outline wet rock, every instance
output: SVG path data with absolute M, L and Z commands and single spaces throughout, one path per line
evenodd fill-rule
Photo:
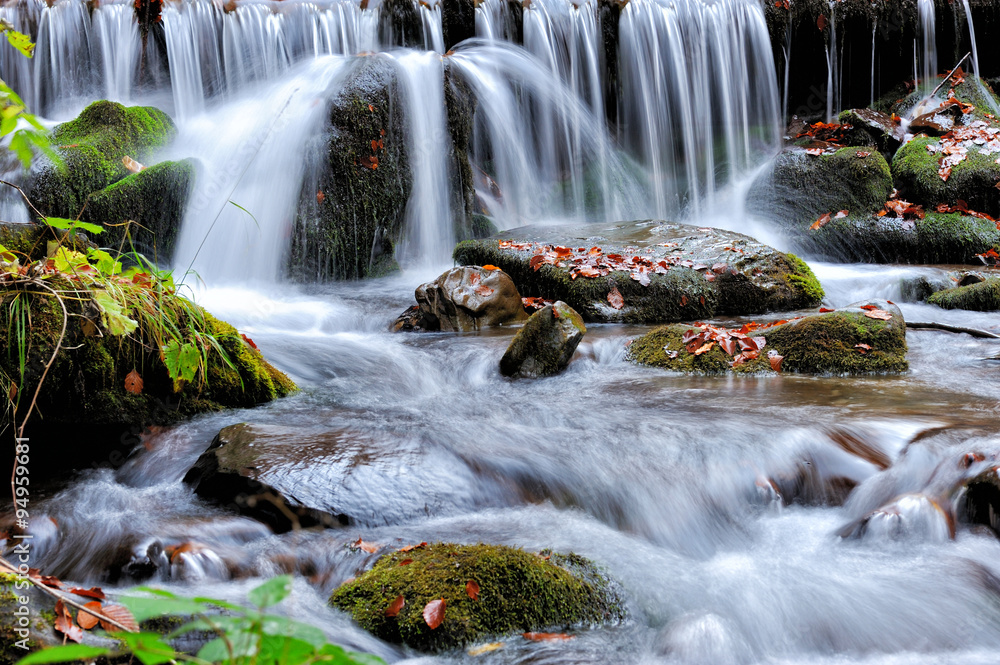
M 392 45 L 403 47 L 424 48 L 423 25 L 419 5 L 411 0 L 382 0 L 378 10 L 379 34 L 381 44 Z
M 442 17 L 442 25 L 445 49 L 451 50 L 458 43 L 476 36 L 475 15 L 475 0 L 443 0 L 441 9 Z
M 921 136 L 913 139 L 897 152 L 892 162 L 892 170 L 901 197 L 909 201 L 925 205 L 928 209 L 937 204 L 943 203 L 953 205 L 960 200 L 965 201 L 970 209 L 1000 217 L 1000 189 L 995 188 L 1000 179 L 1000 166 L 997 162 L 997 153 L 981 152 L 978 146 L 968 147 L 965 159 L 953 166 L 946 181 L 939 175 L 940 139 Z
M 1000 468 L 993 466 L 975 476 L 965 484 L 962 498 L 964 505 L 963 516 L 968 523 L 987 526 L 1000 537 Z
M 818 304 L 824 293 L 808 266 L 794 255 L 781 253 L 747 236 L 731 232 L 649 220 L 602 225 L 597 224 L 560 227 L 525 227 L 508 231 L 488 239 L 459 243 L 453 255 L 460 264 L 497 265 L 510 275 L 522 295 L 563 301 L 582 315 L 585 321 L 651 323 L 704 319 L 717 315 L 740 315 L 776 310 L 787 311 Z M 576 256 L 597 245 L 605 256 L 618 255 L 624 259 L 666 264 L 659 275 L 651 268 L 643 276 L 637 267 L 592 277 L 572 276 L 573 260 L 532 265 L 532 259 L 547 246 L 573 250 Z
M 338 588 L 330 598 L 331 604 L 350 613 L 360 626 L 385 641 L 404 644 L 420 651 L 442 651 L 462 647 L 481 640 L 534 631 L 556 631 L 576 626 L 617 623 L 625 619 L 625 610 L 618 586 L 590 561 L 574 554 L 563 555 L 544 552 L 540 555 L 505 546 L 435 543 L 404 552 L 396 552 L 382 556 L 371 570 Z M 435 629 L 429 628 L 421 614 L 428 603 L 443 598 L 445 605 L 443 622 Z M 400 596 L 405 602 L 395 615 L 386 611 Z M 479 586 L 478 598 L 473 600 L 467 590 L 469 580 Z
M 447 271 L 434 281 L 418 286 L 415 293 L 420 311 L 427 325 L 424 329 L 467 332 L 487 327 L 517 323 L 528 319 L 519 292 L 509 276 L 501 270 L 488 270 L 475 266 L 464 266 Z
M 854 538 L 881 541 L 893 541 L 914 539 L 939 542 L 954 538 L 955 532 L 954 518 L 949 509 L 941 506 L 934 498 L 921 494 L 906 494 L 843 528 L 840 532 L 841 538 Z
M 795 147 L 784 150 L 774 159 L 771 167 L 759 175 L 750 188 L 747 199 L 747 209 L 759 217 L 776 220 L 791 230 L 805 233 L 821 215 L 846 210 L 855 215 L 873 214 L 880 210 L 892 194 L 893 182 L 888 163 L 879 151 L 870 148 L 854 147 L 837 149 L 817 155 L 810 154 L 801 148 Z
M 65 168 L 59 169 L 51 165 L 45 165 L 31 175 L 25 192 L 39 210 L 49 216 L 76 218 L 82 211 L 89 196 L 129 176 L 130 172 L 121 161 L 126 156 L 145 164 L 157 150 L 167 145 L 177 133 L 174 124 L 166 114 L 154 107 L 126 107 L 115 102 L 97 101 L 88 106 L 75 120 L 61 124 L 54 129 L 51 137 L 64 161 Z
M 961 286 L 936 292 L 927 298 L 928 304 L 936 305 L 945 309 L 961 309 L 979 311 L 1000 311 L 1000 277 L 991 277 L 991 278 Z
M 90 197 L 83 219 L 88 222 L 109 224 L 100 238 L 102 246 L 123 247 L 127 251 L 135 250 L 162 265 L 169 265 L 195 175 L 193 162 L 186 160 L 177 162 L 162 162 L 131 175 L 95 193 Z M 129 226 L 127 239 L 124 223 L 130 220 L 137 223 Z
M 982 264 L 977 256 L 1000 244 L 1000 229 L 991 221 L 958 213 L 938 213 L 927 209 L 924 219 L 900 219 L 890 216 L 856 215 L 852 212 L 848 217 L 832 220 L 821 228 L 811 231 L 805 222 L 797 228 L 799 232 L 791 238 L 796 250 L 819 258 L 849 262 L 888 263 L 962 264 L 975 265 Z
M 358 59 L 331 105 L 329 126 L 313 148 L 320 166 L 305 178 L 297 217 L 293 231 L 288 268 L 291 278 L 308 282 L 336 279 L 355 279 L 385 274 L 396 268 L 394 252 L 402 231 L 411 184 L 405 120 L 398 101 L 400 92 L 395 69 L 389 57 L 367 56 Z M 404 0 L 392 6 L 416 8 Z M 380 15 L 389 10 L 384 5 Z
M 865 108 L 846 110 L 839 115 L 838 120 L 841 124 L 849 124 L 853 128 L 845 133 L 845 137 L 848 145 L 861 147 L 870 146 L 876 147 L 887 160 L 891 159 L 901 144 L 898 134 L 898 128 L 893 122 L 890 116 L 877 110 Z
M 444 453 L 427 449 L 402 435 L 376 439 L 346 428 L 302 428 L 245 423 L 224 427 L 183 479 L 200 495 L 232 510 L 261 521 L 280 533 L 298 526 L 353 524 L 380 526 L 445 512 L 474 502 L 472 481 L 465 463 Z
M 765 345 L 761 348 L 758 343 L 759 357 L 732 366 L 734 359 L 717 341 L 706 349 L 702 349 L 710 340 L 703 340 L 698 349 L 689 350 L 690 342 L 684 341 L 686 332 L 701 330 L 688 325 L 671 325 L 660 327 L 633 341 L 628 348 L 629 359 L 640 364 L 678 371 L 716 374 L 729 372 L 752 373 L 773 371 L 768 353 L 772 351 L 782 357 L 780 371 L 813 374 L 861 374 L 905 371 L 908 367 L 906 359 L 905 323 L 899 308 L 880 299 L 859 302 L 835 311 L 807 316 L 765 329 L 752 330 L 746 334 L 765 337 Z M 869 314 L 877 316 L 889 315 L 890 319 L 870 318 Z M 741 348 L 737 337 L 735 351 L 739 356 Z
M 432 319 L 426 316 L 419 305 L 413 305 L 402 313 L 390 326 L 390 331 L 395 332 L 434 331 L 440 330 L 440 325 L 436 317 Z
M 538 377 L 559 373 L 567 367 L 586 330 L 582 317 L 564 302 L 559 301 L 534 313 L 517 333 L 500 361 L 500 371 L 503 376 Z

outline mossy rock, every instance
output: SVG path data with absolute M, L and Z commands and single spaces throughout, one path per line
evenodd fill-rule
M 316 142 L 323 168 L 305 178 L 289 256 L 288 273 L 293 279 L 310 282 L 380 276 L 397 269 L 394 254 L 403 229 L 406 207 L 412 186 L 404 115 L 398 105 L 401 92 L 392 61 L 382 55 L 358 58 L 339 93 L 332 102 L 327 130 Z
M 767 219 L 773 219 L 788 227 L 797 228 L 805 222 L 807 227 L 823 214 L 845 210 L 858 215 L 873 214 L 880 210 L 892 194 L 893 182 L 888 163 L 876 148 L 850 147 L 819 155 L 812 155 L 800 148 L 794 147 L 785 150 L 776 157 L 770 167 L 757 177 L 748 193 L 747 206 L 752 213 Z
M 700 355 L 689 353 L 682 341 L 683 335 L 693 327 L 679 324 L 660 327 L 633 341 L 628 348 L 628 359 L 640 364 L 682 372 L 706 374 L 721 374 L 728 373 L 755 374 L 772 371 L 767 354 L 771 349 L 784 357 L 780 368 L 784 372 L 810 374 L 866 374 L 902 372 L 908 369 L 906 357 L 905 322 L 899 308 L 885 301 L 873 300 L 860 302 L 833 312 L 811 315 L 753 333 L 765 337 L 766 343 L 759 358 L 734 367 L 730 365 L 733 359 L 717 344 Z M 863 307 L 871 305 L 890 313 L 892 318 L 885 321 L 866 317 Z M 856 345 L 869 345 L 869 350 Z
M 947 309 L 959 309 L 979 311 L 1000 311 L 1000 277 L 992 277 L 980 282 L 936 292 L 927 298 L 927 303 Z
M 954 91 L 956 99 L 974 107 L 970 114 L 971 119 L 993 121 L 988 115 L 996 115 L 996 109 L 1000 107 L 1000 101 L 989 81 L 980 78 L 978 84 L 972 72 L 966 74 L 961 84 L 948 88 L 943 87 L 935 98 L 928 99 L 924 88 L 911 91 L 906 90 L 905 84 L 901 84 L 882 97 L 875 106 L 887 113 L 894 113 L 902 117 L 914 113 L 918 115 L 934 110 L 945 98 L 949 90 Z
M 191 328 L 212 335 L 226 354 L 228 363 L 214 350 L 209 350 L 205 375 L 183 385 L 178 392 L 166 369 L 154 331 L 141 328 L 127 337 L 113 336 L 105 327 L 89 291 L 79 289 L 65 279 L 55 277 L 44 283 L 61 294 L 70 315 L 62 345 L 46 376 L 30 427 L 106 425 L 125 429 L 130 425 L 168 424 L 197 413 L 235 407 L 250 407 L 285 395 L 295 389 L 293 382 L 266 361 L 233 327 L 191 304 L 183 308 L 175 297 L 168 296 L 162 307 L 167 326 L 175 326 L 181 331 Z M 45 289 L 29 284 L 0 290 L 0 349 L 0 372 L 18 385 L 22 402 L 33 394 L 58 341 L 64 318 L 58 299 Z M 142 393 L 134 394 L 125 389 L 125 377 L 134 370 L 143 378 Z M 22 308 L 31 314 L 23 343 L 15 332 Z M 18 356 L 23 347 L 26 359 L 23 380 L 20 376 Z M 15 299 L 20 305 L 12 308 Z
M 993 248 L 1000 248 L 1000 231 L 994 222 L 957 213 L 928 212 L 924 219 L 904 220 L 888 216 L 878 217 L 874 215 L 856 216 L 852 214 L 845 218 L 833 220 L 819 229 L 810 230 L 804 221 L 799 228 L 799 233 L 791 238 L 797 250 L 815 257 L 844 262 L 945 264 L 982 264 L 977 256 Z
M 125 155 L 140 162 L 147 161 L 159 149 L 167 145 L 176 135 L 175 125 L 164 112 L 152 107 L 127 107 L 111 101 L 99 101 L 91 104 L 74 120 L 61 124 L 53 130 L 51 139 L 64 161 L 64 168 L 57 168 L 48 163 L 32 176 L 27 191 L 28 197 L 41 212 L 49 216 L 76 218 L 83 209 L 89 195 L 127 177 L 130 173 L 121 161 Z
M 88 248 L 95 246 L 86 234 L 70 234 L 50 227 L 42 223 L 22 224 L 0 222 L 0 245 L 17 255 L 22 266 L 46 257 L 49 241 L 61 241 L 63 246 L 76 251 L 86 252 Z
M 959 200 L 965 200 L 971 209 L 1000 217 L 1000 190 L 996 186 L 1000 179 L 1000 166 L 997 162 L 997 154 L 981 154 L 975 146 L 968 149 L 965 159 L 954 166 L 947 181 L 939 176 L 939 155 L 930 153 L 927 148 L 940 143 L 939 139 L 919 135 L 897 152 L 892 162 L 892 171 L 902 198 L 930 207 L 940 203 L 954 204 Z
M 567 367 L 586 330 L 582 317 L 566 303 L 560 301 L 544 307 L 533 314 L 514 337 L 500 362 L 500 373 L 505 376 L 539 377 L 557 374 Z
M 901 142 L 897 135 L 897 129 L 890 116 L 875 110 L 866 108 L 845 110 L 838 117 L 838 122 L 845 125 L 850 125 L 851 129 L 845 132 L 846 145 L 860 147 L 875 147 L 889 161 L 900 146 Z
M 587 225 L 563 227 L 524 227 L 504 232 L 489 239 L 459 242 L 453 255 L 461 265 L 496 265 L 512 278 L 522 296 L 566 302 L 588 322 L 661 323 L 709 318 L 716 315 L 742 315 L 791 310 L 818 305 L 824 294 L 808 265 L 793 255 L 784 254 L 745 235 L 719 230 L 649 220 L 608 225 Z M 574 248 L 600 246 L 605 254 L 637 255 L 655 261 L 680 258 L 691 262 L 691 267 L 675 265 L 664 274 L 651 274 L 649 286 L 643 286 L 626 272 L 618 270 L 602 277 L 573 279 L 568 266 L 543 264 L 537 272 L 530 263 L 534 251 L 500 247 L 500 238 L 546 245 L 560 245 Z M 613 288 L 623 297 L 623 305 L 616 310 L 607 299 Z
M 126 177 L 91 196 L 83 219 L 92 223 L 105 224 L 105 231 L 96 239 L 102 246 L 120 248 L 126 252 L 135 250 L 161 265 L 169 264 L 195 177 L 194 163 L 190 160 L 162 162 Z M 125 223 L 129 221 L 136 222 L 129 225 L 127 240 Z
M 611 581 L 591 562 L 577 555 L 547 554 L 543 556 L 506 546 L 436 543 L 405 552 L 396 552 L 382 556 L 372 569 L 334 591 L 330 600 L 332 605 L 350 613 L 360 626 L 385 641 L 404 644 L 421 651 L 441 651 L 458 648 L 480 641 L 519 633 L 546 630 L 560 630 L 621 622 L 625 617 L 624 605 L 616 584 Z M 443 622 L 433 631 L 425 622 L 421 612 L 428 602 L 444 598 L 446 604 Z M 386 616 L 386 611 L 400 595 L 406 601 L 396 616 Z M 466 591 L 469 580 L 479 586 L 478 598 L 474 601 Z M 405 560 L 413 560 L 408 565 L 399 565 Z

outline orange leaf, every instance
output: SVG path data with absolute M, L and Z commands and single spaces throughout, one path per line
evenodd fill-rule
M 541 266 L 544 261 L 544 256 L 539 254 L 540 255 L 535 255 L 530 259 L 529 264 L 532 269 L 536 271 L 540 269 Z
M 390 617 L 396 617 L 405 604 L 405 599 L 403 595 L 399 595 L 389 606 L 385 611 L 385 616 Z
M 102 613 L 109 618 L 124 626 L 130 632 L 139 632 L 139 627 L 133 615 L 126 607 L 119 605 L 104 605 L 102 609 Z M 101 618 L 100 624 L 107 632 L 115 632 L 121 630 Z
M 352 544 L 367 553 L 375 553 L 380 548 L 379 544 L 367 542 L 360 538 Z
M 142 393 L 143 387 L 143 380 L 136 370 L 134 369 L 125 377 L 124 385 L 125 389 L 129 392 L 137 395 Z
M 623 297 L 617 288 L 618 287 L 613 287 L 611 291 L 607 294 L 607 299 L 609 303 L 614 309 L 618 310 L 622 309 L 624 305 L 624 301 Z
M 445 598 L 431 601 L 424 607 L 422 614 L 427 625 L 433 630 L 440 626 L 444 619 L 446 604 Z
M 498 271 L 502 269 L 498 267 L 493 265 L 486 265 L 482 266 L 483 271 L 484 270 L 491 271 Z
M 703 354 L 709 351 L 714 347 L 715 343 L 714 341 L 709 341 L 695 350 L 694 355 L 698 356 Z
M 819 310 L 820 313 L 827 313 L 837 311 L 834 309 L 821 307 Z
M 480 591 L 480 586 L 473 580 L 468 580 L 466 586 L 466 592 L 470 599 L 474 600 L 478 600 L 478 596 Z
M 398 564 L 400 566 L 404 566 L 413 563 L 413 559 L 409 558 L 401 560 Z
M 782 368 L 782 362 L 784 357 L 773 350 L 768 352 L 768 357 L 772 370 L 780 373 Z
M 686 295 L 682 295 L 680 302 L 680 306 L 683 307 L 687 305 L 688 303 L 688 299 Z
M 318 203 L 322 204 L 325 199 L 325 195 L 323 191 L 322 190 L 318 190 L 316 195 L 317 203 Z
M 525 639 L 535 641 L 556 641 L 573 639 L 573 636 L 563 633 L 526 632 L 522 635 Z
M 872 319 L 887 321 L 892 318 L 892 314 L 884 310 L 878 309 L 872 309 L 874 310 L 865 311 L 865 316 Z
M 816 230 L 824 226 L 831 221 L 832 217 L 832 213 L 826 213 L 817 219 L 809 228 L 809 230 Z
M 861 354 L 864 354 L 872 348 L 870 345 L 861 343 L 854 345 L 854 348 L 857 348 Z
M 99 619 L 95 616 L 87 612 L 80 610 L 77 615 L 77 620 L 80 627 L 85 630 L 90 630 L 99 624 Z M 84 606 L 100 612 L 102 611 L 102 604 L 98 601 L 93 601 L 85 604 Z
M 94 598 L 100 600 L 104 600 L 106 597 L 102 590 L 96 586 L 89 589 L 75 588 L 69 589 L 69 592 L 75 595 L 85 597 Z
M 63 634 L 70 640 L 79 643 L 83 637 L 83 632 L 80 627 L 75 624 L 72 615 L 62 600 L 58 600 L 55 607 L 56 620 L 55 621 L 55 629 Z

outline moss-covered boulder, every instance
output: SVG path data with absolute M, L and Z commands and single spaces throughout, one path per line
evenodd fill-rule
M 721 338 L 715 339 L 711 328 L 677 324 L 660 327 L 633 341 L 628 348 L 629 359 L 640 364 L 683 372 L 718 374 L 730 372 L 753 373 L 773 371 L 771 352 L 780 356 L 780 371 L 811 374 L 861 374 L 899 372 L 909 369 L 906 357 L 905 322 L 899 308 L 885 301 L 874 300 L 859 302 L 835 311 L 806 316 L 766 328 L 748 328 L 743 331 L 730 331 L 734 353 L 727 352 Z M 748 348 L 758 352 L 757 357 L 734 363 L 734 359 L 743 352 L 739 335 L 764 338 L 762 346 L 757 340 Z M 693 337 L 688 331 L 708 331 L 694 350 L 686 336 Z
M 478 266 L 463 266 L 446 271 L 434 281 L 422 284 L 416 288 L 415 295 L 423 322 L 419 327 L 425 330 L 436 330 L 470 332 L 488 327 L 520 323 L 528 318 L 518 290 L 509 276 L 501 270 L 493 269 L 487 270 Z
M 98 240 L 102 245 L 122 249 L 128 253 L 132 248 L 162 265 L 169 263 L 195 177 L 194 163 L 190 160 L 162 162 L 131 175 L 91 195 L 83 219 L 88 222 L 105 225 L 105 230 Z M 136 223 L 128 225 L 128 240 L 125 225 L 129 220 Z
M 1000 311 L 1000 277 L 991 277 L 980 282 L 936 292 L 927 298 L 927 303 L 947 309 L 959 309 L 979 311 Z
M 27 190 L 28 196 L 40 211 L 49 216 L 77 218 L 89 196 L 128 176 L 130 172 L 121 161 L 126 156 L 141 162 L 149 160 L 157 150 L 167 145 L 177 133 L 174 124 L 164 112 L 152 107 L 127 107 L 111 101 L 99 101 L 91 104 L 74 120 L 62 124 L 54 128 L 51 139 L 64 161 L 64 168 L 57 168 L 48 163 L 32 175 Z
M 586 330 L 582 317 L 566 303 L 559 301 L 552 305 L 548 305 L 533 314 L 514 337 L 500 361 L 500 373 L 509 377 L 517 376 L 529 378 L 552 375 L 560 372 L 567 367 Z
M 878 150 L 870 147 L 852 147 L 833 150 L 814 155 L 801 148 L 794 147 L 785 150 L 775 158 L 770 168 L 760 174 L 750 188 L 747 200 L 747 208 L 758 216 L 776 221 L 795 230 L 807 228 L 823 214 L 846 210 L 857 215 L 874 214 L 883 207 L 893 192 L 892 175 L 887 162 Z
M 889 161 L 901 144 L 899 127 L 892 121 L 891 116 L 873 109 L 861 108 L 843 111 L 838 117 L 838 123 L 850 126 L 845 132 L 846 145 L 861 147 L 874 147 Z
M 997 161 L 1000 156 L 970 141 L 964 159 L 952 167 L 950 174 L 945 180 L 939 173 L 941 139 L 923 136 L 913 139 L 897 152 L 892 162 L 892 170 L 901 196 L 906 200 L 930 206 L 942 203 L 954 205 L 958 200 L 966 201 L 970 209 L 1000 217 L 1000 190 L 996 186 L 1000 179 L 1000 165 Z
M 801 232 L 790 238 L 796 250 L 812 256 L 836 261 L 878 263 L 981 264 L 978 255 L 1000 246 L 1000 231 L 994 222 L 980 218 L 954 213 L 927 212 L 925 218 L 904 220 L 891 216 L 855 215 L 833 220 L 819 229 L 810 229 L 803 223 Z
M 594 564 L 580 556 L 544 553 L 544 557 L 506 546 L 437 543 L 406 551 L 383 555 L 372 569 L 334 591 L 329 602 L 350 613 L 361 627 L 387 642 L 402 643 L 420 651 L 441 651 L 465 646 L 475 642 L 523 632 L 557 630 L 620 622 L 626 615 L 618 589 Z M 444 599 L 444 620 L 432 630 L 423 618 L 423 610 L 429 602 Z M 404 600 L 396 613 L 390 610 L 398 605 L 400 596 Z
M 823 290 L 807 265 L 795 256 L 784 254 L 745 235 L 714 229 L 707 229 L 658 221 L 639 221 L 602 225 L 597 224 L 560 227 L 525 227 L 508 231 L 488 239 L 460 242 L 454 252 L 455 261 L 468 265 L 493 265 L 502 268 L 514 281 L 521 295 L 565 302 L 590 322 L 659 323 L 703 319 L 718 315 L 740 315 L 792 310 L 817 305 L 823 296 Z

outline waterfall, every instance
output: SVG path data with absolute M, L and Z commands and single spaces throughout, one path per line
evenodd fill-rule
M 975 85 L 980 88 L 982 98 L 988 101 L 994 114 L 1000 114 L 1000 107 L 994 102 L 994 98 L 985 88 L 982 82 L 979 61 L 975 29 L 969 0 L 962 0 L 970 37 L 973 67 L 973 72 L 975 76 Z
M 133 83 L 138 71 L 141 52 L 141 44 L 138 26 L 134 19 L 134 11 L 131 3 L 117 3 L 113 4 L 103 4 L 93 10 L 92 19 L 97 47 L 100 57 L 105 98 L 127 104 L 130 101 Z
M 94 90 L 94 63 L 92 57 L 92 29 L 90 16 L 84 3 L 63 1 L 42 9 L 38 30 L 34 58 L 35 96 L 27 102 L 36 112 L 51 116 L 71 114 L 83 99 L 98 97 L 104 93 Z
M 214 5 L 196 2 L 179 4 L 170 3 L 163 7 L 161 15 L 163 21 L 170 72 L 175 115 L 181 120 L 204 110 L 206 96 L 217 90 L 223 80 L 221 55 L 217 46 L 219 42 L 218 30 L 220 21 Z
M 919 51 L 921 55 L 920 66 L 916 76 L 928 93 L 936 86 L 935 81 L 938 71 L 936 44 L 936 17 L 934 0 L 918 0 L 918 14 L 920 23 L 921 47 Z

